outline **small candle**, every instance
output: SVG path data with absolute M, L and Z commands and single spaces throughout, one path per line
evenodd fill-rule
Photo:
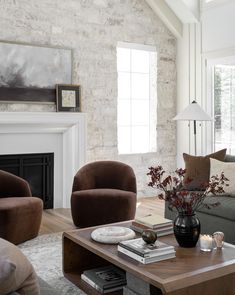
M 212 244 L 213 240 L 211 235 L 201 235 L 200 238 L 200 249 L 203 251 L 211 251 L 212 249 Z

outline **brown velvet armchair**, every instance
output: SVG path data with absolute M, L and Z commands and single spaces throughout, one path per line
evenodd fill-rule
M 123 163 L 115 161 L 98 161 L 96 162 L 90 163 L 81 168 L 74 177 L 71 200 L 71 211 L 74 224 L 78 227 L 86 227 L 133 219 L 135 215 L 136 207 L 136 178 L 133 169 L 129 166 Z
M 36 237 L 38 233 L 41 221 L 42 215 L 42 211 L 43 207 L 42 200 L 38 198 L 32 197 L 31 191 L 29 185 L 25 180 L 10 173 L 0 170 L 0 237 L 9 241 L 15 244 L 18 244 L 32 238 Z

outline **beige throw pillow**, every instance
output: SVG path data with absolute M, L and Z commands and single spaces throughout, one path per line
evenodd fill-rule
M 39 295 L 40 293 L 38 281 L 33 267 L 27 258 L 23 254 L 18 247 L 9 242 L 5 240 L 0 238 L 0 258 L 1 256 L 0 265 L 0 295 L 4 295 L 16 291 L 20 293 L 18 294 L 25 295 Z
M 223 171 L 225 176 L 225 177 L 229 179 L 229 183 L 228 181 L 229 186 L 225 186 L 224 188 L 225 194 L 232 195 L 230 196 L 235 196 L 235 162 L 224 162 L 216 160 L 211 158 L 210 161 L 210 177 L 214 175 L 220 175 Z
M 224 160 L 226 153 L 226 149 L 224 149 L 211 154 L 210 154 L 206 156 L 194 156 L 184 153 L 183 156 L 185 163 L 186 175 L 185 173 L 184 184 L 187 190 L 203 190 L 202 185 L 209 182 L 210 170 L 210 158 L 213 158 L 222 161 Z M 186 181 L 189 179 L 193 180 L 190 182 Z

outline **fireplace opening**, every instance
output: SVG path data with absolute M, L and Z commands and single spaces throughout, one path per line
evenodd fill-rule
M 36 154 L 22 154 L 0 155 L 0 169 L 11 173 L 24 179 L 29 183 L 33 196 L 38 197 L 43 200 L 44 209 L 53 209 L 54 191 L 54 153 L 38 153 Z

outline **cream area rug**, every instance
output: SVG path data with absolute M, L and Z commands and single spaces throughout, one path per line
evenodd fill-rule
M 32 240 L 26 242 L 19 245 L 19 247 L 25 255 L 31 262 L 34 267 L 37 274 L 39 276 L 51 286 L 58 290 L 60 294 L 65 295 L 85 295 L 85 293 L 79 289 L 73 284 L 63 276 L 62 269 L 62 233 L 55 233 L 57 234 L 42 235 Z

